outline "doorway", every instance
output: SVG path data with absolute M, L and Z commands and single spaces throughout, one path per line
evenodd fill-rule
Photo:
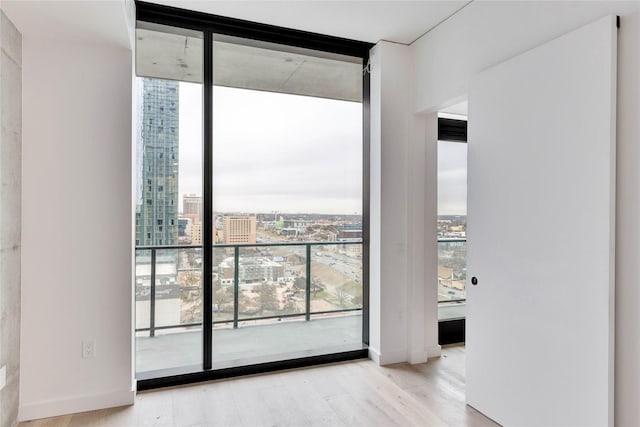
M 438 340 L 440 345 L 465 342 L 466 274 L 466 256 L 467 242 L 466 238 L 467 210 L 467 115 L 468 105 L 465 100 L 442 110 L 438 114 L 438 139 L 437 146 L 438 190 L 437 242 L 438 248 Z

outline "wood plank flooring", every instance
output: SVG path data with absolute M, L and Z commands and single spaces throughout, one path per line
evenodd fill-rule
M 265 426 L 466 426 L 482 427 L 498 425 L 465 404 L 464 345 L 446 346 L 441 358 L 431 359 L 428 363 L 416 365 L 400 364 L 379 368 L 370 359 L 218 381 L 189 386 L 139 393 L 133 406 L 95 411 L 21 423 L 18 427 L 59 427 L 94 426 L 98 427 L 169 426 L 173 427 L 228 426 L 260 427 Z

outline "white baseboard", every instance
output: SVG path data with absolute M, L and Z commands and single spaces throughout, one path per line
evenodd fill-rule
M 94 410 L 130 405 L 134 404 L 135 398 L 135 390 L 127 390 L 88 396 L 73 397 L 64 399 L 20 405 L 18 413 L 18 421 L 25 421 Z
M 428 357 L 428 353 L 425 351 L 415 351 L 417 352 L 412 352 L 409 356 L 408 364 L 419 364 L 427 362 Z
M 368 348 L 369 358 L 373 361 L 378 365 L 380 365 L 380 353 L 376 350 L 370 347 Z
M 407 362 L 407 356 L 405 351 L 394 351 L 381 353 L 375 349 L 369 347 L 369 356 L 377 365 L 381 366 L 398 363 Z
M 409 355 L 409 360 L 407 361 L 411 364 L 418 364 L 427 362 L 429 358 L 441 357 L 441 345 L 435 345 L 428 348 L 423 351 L 419 351 L 413 352 Z
M 442 349 L 440 345 L 435 345 L 426 349 L 426 353 L 428 357 L 429 358 L 436 357 L 440 357 L 441 355 L 441 351 Z

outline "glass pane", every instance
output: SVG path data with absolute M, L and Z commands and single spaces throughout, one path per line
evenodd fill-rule
M 156 294 L 155 303 L 156 327 L 171 327 L 185 325 L 200 324 L 202 320 L 202 292 L 201 249 L 164 250 L 157 250 L 156 269 Z
M 136 333 L 142 336 L 149 335 L 148 329 L 151 323 L 150 298 L 151 258 L 151 250 L 136 250 L 135 257 L 136 266 L 135 267 L 135 312 L 136 326 L 135 324 Z
M 317 336 L 315 345 L 319 348 L 331 349 L 338 351 L 355 348 L 362 343 L 362 303 L 363 299 L 362 270 L 362 244 L 346 243 L 338 245 L 317 245 L 312 247 L 311 278 L 311 307 L 312 319 L 323 327 L 325 334 Z
M 314 245 L 310 247 L 312 263 L 307 265 L 307 245 L 238 247 L 238 271 L 237 275 L 238 285 L 234 287 L 235 275 L 235 248 L 216 248 L 214 281 L 219 283 L 217 292 L 225 292 L 224 303 L 214 302 L 214 314 L 220 313 L 220 322 L 213 327 L 213 364 L 216 369 L 291 358 L 315 354 L 323 354 L 362 348 L 362 269 L 361 254 L 362 244 L 342 244 L 338 245 Z M 306 268 L 311 268 L 313 279 L 309 285 L 316 296 L 315 303 L 323 310 L 311 310 L 308 321 L 306 315 L 307 293 Z M 234 288 L 238 293 L 237 329 L 233 327 L 233 310 Z
M 214 70 L 213 105 L 213 188 L 215 232 L 214 241 L 220 254 L 214 261 L 216 288 L 223 304 L 214 303 L 214 317 L 228 322 L 213 326 L 213 365 L 215 369 L 331 353 L 362 348 L 362 170 L 363 156 L 362 115 L 362 59 L 354 58 L 215 34 L 213 44 Z M 323 242 L 332 244 L 307 246 L 306 242 Z M 234 297 L 238 302 L 236 307 L 231 301 Z
M 362 280 L 362 244 L 343 244 L 341 245 L 323 245 L 313 246 L 311 270 L 311 313 L 359 309 L 362 309 L 362 295 L 363 291 Z
M 236 38 L 216 36 L 214 40 L 213 136 L 214 146 L 214 206 L 217 230 L 215 240 L 217 244 L 276 242 L 336 241 L 346 227 L 362 230 L 362 60 Z
M 239 282 L 239 319 L 243 320 L 294 314 L 304 314 L 305 310 L 306 268 L 306 254 L 304 245 L 293 247 L 244 247 L 240 249 L 239 270 L 238 278 Z
M 213 253 L 213 315 L 214 327 L 227 327 L 232 325 L 226 322 L 232 322 L 234 318 L 234 278 L 235 273 L 234 252 L 234 248 L 214 248 Z
M 202 369 L 202 248 L 175 249 L 179 245 L 201 245 L 202 201 L 202 33 L 164 26 L 141 24 L 136 32 L 137 38 L 136 61 L 137 75 L 136 208 L 136 246 L 148 248 L 136 252 L 136 320 L 146 328 L 136 333 L 136 370 L 138 376 L 153 377 L 155 372 L 168 369 L 197 370 Z M 155 283 L 151 283 L 151 274 L 155 275 Z M 168 246 L 175 248 L 161 249 Z
M 220 317 L 231 322 L 215 325 L 213 335 L 213 359 L 214 367 L 219 368 L 254 363 L 261 361 L 279 359 L 278 355 L 285 349 L 291 349 L 290 342 L 294 337 L 279 334 L 272 336 L 282 322 L 305 321 L 306 293 L 306 246 L 301 246 L 238 247 L 238 258 L 237 288 L 234 284 L 235 276 L 235 248 L 214 248 L 218 254 L 214 262 L 217 271 L 218 285 L 214 302 L 214 319 L 221 309 L 217 302 L 219 293 L 224 301 Z M 238 329 L 233 330 L 233 303 L 236 290 L 238 301 L 238 310 L 235 324 Z
M 441 319 L 448 318 L 460 318 L 465 316 L 464 308 L 464 304 L 466 296 L 465 290 L 466 276 L 466 255 L 467 243 L 463 239 L 462 241 L 444 241 L 438 243 L 438 300 L 440 304 L 439 313 Z
M 459 142 L 439 141 L 438 146 L 438 286 L 439 320 L 465 317 L 466 246 L 466 238 L 467 144 Z

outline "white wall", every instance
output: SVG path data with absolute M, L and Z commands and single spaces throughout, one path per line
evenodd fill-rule
M 640 8 L 640 2 L 636 1 L 487 1 L 477 0 L 412 44 L 411 49 L 415 62 L 415 111 L 433 111 L 452 104 L 466 96 L 470 78 L 485 69 L 608 14 L 626 15 Z
M 380 364 L 394 363 L 406 360 L 407 344 L 406 289 L 407 251 L 406 241 L 407 219 L 407 185 L 408 101 L 408 50 L 406 46 L 385 42 L 381 42 L 371 50 L 371 141 L 370 184 L 371 188 L 370 239 L 370 356 Z
M 640 406 L 638 400 L 640 393 L 640 289 L 637 284 L 640 273 L 640 265 L 638 258 L 640 251 L 640 111 L 640 13 L 622 16 L 619 33 L 618 56 L 617 167 L 616 266 L 616 292 L 615 401 L 615 418 L 617 426 L 640 426 Z
M 416 96 L 413 108 L 415 112 L 432 111 L 466 97 L 470 79 L 480 71 L 608 14 L 621 14 L 622 27 L 619 33 L 619 52 L 617 165 L 616 324 L 616 359 L 615 412 L 616 426 L 640 426 L 640 409 L 636 403 L 640 394 L 640 336 L 639 319 L 640 299 L 636 280 L 640 275 L 640 265 L 637 261 L 640 237 L 640 198 L 638 192 L 640 152 L 637 146 L 640 136 L 638 117 L 640 117 L 639 94 L 640 19 L 638 15 L 640 2 L 503 2 L 476 1 L 410 46 L 415 63 L 413 82 Z M 438 203 L 434 197 L 426 201 L 427 205 Z
M 411 363 L 422 363 L 431 357 L 437 357 L 442 353 L 438 342 L 438 325 L 437 299 L 438 293 L 437 274 L 433 274 L 437 269 L 437 205 L 426 201 L 437 198 L 437 113 L 423 115 L 409 114 L 411 136 L 408 145 L 408 177 L 407 280 L 408 352 L 407 361 Z M 414 99 L 410 98 L 409 111 Z
M 130 49 L 92 42 L 48 40 L 45 35 L 25 36 L 23 46 L 24 122 L 23 158 L 23 261 L 20 420 L 133 403 L 131 250 L 132 246 L 131 147 L 132 123 L 132 58 Z M 87 339 L 96 339 L 96 358 L 81 358 L 81 342 Z
M 436 268 L 436 248 L 426 243 L 436 238 L 436 210 L 424 205 L 425 194 L 435 195 L 436 187 L 435 152 L 437 131 L 435 115 L 418 117 L 410 113 L 413 99 L 410 89 L 411 58 L 408 46 L 382 41 L 371 50 L 371 131 L 370 182 L 371 186 L 370 241 L 370 355 L 379 365 L 408 361 L 419 364 L 429 357 L 439 355 L 440 349 L 437 343 L 437 315 L 435 306 L 427 306 L 437 295 L 436 276 L 427 277 L 425 271 Z

